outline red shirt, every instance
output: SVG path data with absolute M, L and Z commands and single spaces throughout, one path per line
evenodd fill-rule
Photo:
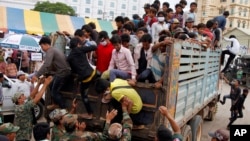
M 98 46 L 96 52 L 97 60 L 96 69 L 102 73 L 108 69 L 112 54 L 112 50 L 114 49 L 113 45 L 110 43 L 109 43 L 105 46 L 104 46 L 100 44 Z
M 207 28 L 206 27 L 203 31 L 203 33 L 207 35 L 212 42 L 214 37 L 214 36 L 212 32 Z
M 153 23 L 158 21 L 156 17 L 153 17 L 150 21 L 149 23 L 150 27 L 151 27 Z M 149 16 L 145 16 L 144 21 L 146 24 L 148 22 Z

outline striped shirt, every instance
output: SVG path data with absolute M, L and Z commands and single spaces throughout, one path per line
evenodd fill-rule
M 165 63 L 166 53 L 161 53 L 159 49 L 153 53 L 153 56 L 151 62 L 151 70 L 153 74 L 156 81 L 159 81 L 164 73 L 164 69 Z

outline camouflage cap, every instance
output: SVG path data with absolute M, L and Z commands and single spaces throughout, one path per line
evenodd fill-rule
M 17 94 L 16 92 L 12 98 L 13 103 L 16 103 L 18 99 L 19 99 L 22 94 L 23 96 L 23 92 L 17 92 Z
M 63 119 L 63 125 L 66 126 L 74 126 L 72 125 L 76 124 L 78 116 L 75 114 L 66 114 Z
M 21 128 L 19 126 L 15 126 L 11 123 L 5 123 L 1 125 L 0 128 L 0 134 L 4 134 L 5 135 L 11 133 L 16 132 Z
M 67 114 L 69 112 L 65 109 L 57 109 L 53 110 L 49 115 L 49 118 L 53 121 L 55 122 L 61 119 L 62 117 L 63 116 Z

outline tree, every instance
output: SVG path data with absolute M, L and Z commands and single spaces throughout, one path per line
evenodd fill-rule
M 58 14 L 68 15 L 72 16 L 76 16 L 76 14 L 73 8 L 72 7 L 60 2 L 52 3 L 51 3 L 48 1 L 44 2 L 37 2 L 34 9 L 33 10 L 35 11 L 44 12 Z

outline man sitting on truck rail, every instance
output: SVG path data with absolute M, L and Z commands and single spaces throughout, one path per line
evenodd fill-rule
M 162 85 L 163 81 L 164 69 L 166 58 L 167 53 L 166 52 L 166 47 L 170 47 L 173 42 L 170 37 L 169 39 L 168 37 L 170 36 L 165 35 L 161 35 L 159 38 L 158 43 L 154 44 L 152 48 L 153 55 L 150 67 L 152 73 L 155 81 L 155 86 L 156 88 L 160 88 Z
M 174 132 L 174 134 L 172 134 L 172 132 L 167 128 L 163 124 L 159 126 L 158 131 L 157 129 L 157 134 L 155 138 L 155 141 L 182 141 L 183 139 L 182 135 L 181 134 L 181 130 L 177 123 L 174 119 L 169 113 L 167 107 L 163 106 L 160 106 L 159 109 L 160 113 L 167 118 L 170 123 L 171 126 Z
M 122 46 L 120 36 L 116 35 L 114 35 L 110 40 L 113 45 L 115 49 L 112 51 L 112 55 L 108 70 L 109 70 L 110 76 L 109 80 L 112 82 L 113 81 L 117 78 L 126 79 L 130 79 L 129 83 L 132 85 L 135 85 L 136 81 L 136 73 L 135 64 L 132 56 L 130 50 Z

